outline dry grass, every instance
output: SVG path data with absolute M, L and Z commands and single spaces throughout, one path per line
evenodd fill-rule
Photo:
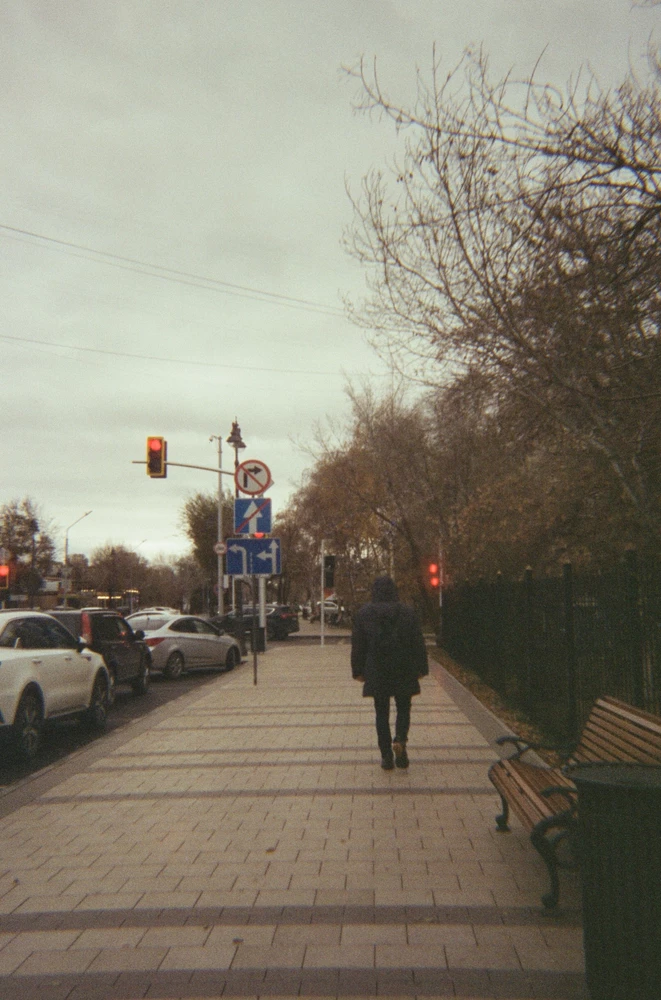
M 479 701 L 510 728 L 512 732 L 529 742 L 548 743 L 548 739 L 530 720 L 524 713 L 508 704 L 500 695 L 481 680 L 477 674 L 455 662 L 441 649 L 428 647 L 428 654 L 466 688 Z M 553 751 L 540 750 L 536 751 L 548 764 L 556 766 L 559 762 L 559 758 Z

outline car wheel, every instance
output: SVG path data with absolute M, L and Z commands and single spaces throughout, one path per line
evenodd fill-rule
M 183 655 L 179 652 L 173 652 L 168 658 L 163 672 L 166 678 L 175 680 L 180 678 L 184 670 L 185 664 Z
M 145 695 L 149 687 L 150 677 L 149 663 L 145 660 L 141 664 L 141 671 L 140 675 L 136 680 L 132 682 L 132 690 L 137 695 Z
M 225 670 L 228 672 L 234 670 L 239 660 L 237 650 L 232 646 L 228 651 L 226 656 L 225 663 Z
M 16 749 L 22 758 L 31 761 L 36 757 L 41 744 L 43 725 L 43 714 L 40 700 L 36 693 L 29 691 L 24 693 L 19 702 L 13 726 L 13 731 Z
M 90 704 L 84 715 L 84 722 L 91 728 L 99 730 L 105 729 L 107 721 L 109 705 L 109 685 L 108 681 L 104 675 L 99 673 L 94 682 Z

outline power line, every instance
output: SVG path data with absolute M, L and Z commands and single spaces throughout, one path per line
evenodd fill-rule
M 295 375 L 333 376 L 337 377 L 369 375 L 373 377 L 378 373 L 349 372 L 326 370 L 291 369 L 244 365 L 228 364 L 204 360 L 204 361 L 127 352 L 41 340 L 34 338 L 18 337 L 0 333 L 0 340 L 12 342 L 24 345 L 35 345 L 74 351 L 78 351 L 115 357 L 161 362 L 172 364 L 229 370 L 236 370 Z
M 205 276 L 99 250 L 93 248 L 0 223 L 0 234 L 9 237 L 19 236 L 39 240 L 73 256 L 81 257 L 111 266 L 182 284 L 278 305 L 301 309 L 344 318 L 344 311 L 339 307 L 329 306 L 325 304 L 248 286 L 244 286 Z

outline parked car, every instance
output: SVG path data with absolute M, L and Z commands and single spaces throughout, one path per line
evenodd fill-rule
M 195 668 L 215 666 L 231 671 L 241 660 L 240 647 L 234 638 L 223 634 L 210 622 L 195 616 L 137 612 L 126 619 L 132 628 L 144 632 L 146 643 L 150 650 L 153 670 L 162 671 L 165 676 L 172 679 L 179 678 L 183 672 Z
M 267 640 L 285 639 L 290 634 L 300 630 L 298 615 L 289 605 L 266 604 L 266 634 Z M 237 621 L 237 612 L 233 610 L 222 616 L 216 616 L 211 619 L 212 624 L 228 634 L 236 636 L 238 628 Z M 252 605 L 243 607 L 243 617 L 246 634 L 251 631 L 253 619 Z
M 46 720 L 69 716 L 78 716 L 90 726 L 101 729 L 105 727 L 111 687 L 110 676 L 101 655 L 91 650 L 80 640 L 75 638 L 63 625 L 48 614 L 29 611 L 2 611 L 0 615 L 0 731 L 9 734 L 20 754 L 32 760 L 38 752 Z
M 102 655 L 111 679 L 111 702 L 113 701 L 117 685 L 129 684 L 137 695 L 143 695 L 148 691 L 151 663 L 151 653 L 144 639 L 144 633 L 135 633 L 129 623 L 116 612 L 103 609 L 88 608 L 79 610 L 69 609 L 54 609 L 49 613 L 68 629 L 76 639 L 83 639 L 89 648 Z
M 289 635 L 300 630 L 298 615 L 296 608 L 290 605 L 272 604 L 266 604 L 267 626 L 270 625 L 273 634 L 273 638 L 285 638 Z
M 336 601 L 330 600 L 324 600 L 324 620 L 326 624 L 335 625 L 341 625 L 349 622 L 350 616 L 344 607 Z M 310 622 L 320 621 L 321 615 L 321 602 L 317 602 L 313 613 L 310 618 Z

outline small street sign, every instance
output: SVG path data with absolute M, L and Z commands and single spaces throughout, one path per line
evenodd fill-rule
M 243 462 L 237 467 L 234 478 L 236 486 L 240 491 L 251 496 L 255 496 L 262 493 L 272 485 L 272 480 L 270 471 L 267 465 L 263 461 L 250 459 Z
M 218 542 L 214 545 L 213 550 L 216 555 L 222 555 L 226 553 L 227 549 L 227 545 L 222 542 Z
M 259 497 L 255 499 L 249 498 L 239 498 L 234 500 L 234 532 L 238 535 L 244 534 L 251 535 L 257 532 L 269 533 L 271 529 L 271 513 L 272 507 L 270 498 Z
M 239 537 L 228 539 L 228 546 L 226 564 L 227 575 L 236 576 L 254 575 L 261 576 L 269 576 L 281 573 L 281 556 L 280 539 L 274 538 L 256 539 L 252 538 Z

